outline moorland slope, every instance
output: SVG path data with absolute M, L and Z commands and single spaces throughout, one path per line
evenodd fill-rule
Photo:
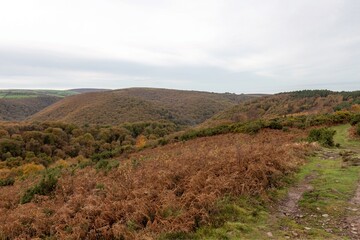
M 220 112 L 203 124 L 209 126 L 221 123 L 227 123 L 251 120 L 262 118 L 274 118 L 282 116 L 316 114 L 332 113 L 341 110 L 350 110 L 359 107 L 360 101 L 360 91 L 348 92 L 335 92 L 327 90 L 302 90 L 304 91 L 299 91 L 277 94 L 255 99 L 241 103 L 235 106 Z
M 87 93 L 68 97 L 36 114 L 28 119 L 30 121 L 59 121 L 68 123 L 83 124 L 96 124 L 113 125 L 127 122 L 150 121 L 166 120 L 177 124 L 186 125 L 193 125 L 198 124 L 211 117 L 218 112 L 250 99 L 258 96 L 256 95 L 249 95 L 223 94 L 193 91 L 187 91 L 163 89 L 141 88 L 131 88 L 112 91 Z
M 19 239 L 42 238 L 70 239 L 268 239 L 270 235 L 277 239 L 285 239 L 291 236 L 303 239 L 338 239 L 342 236 L 357 236 L 344 227 L 339 231 L 339 223 L 354 228 L 357 220 L 341 220 L 353 216 L 347 212 L 349 208 L 358 210 L 358 205 L 349 205 L 348 201 L 354 194 L 359 172 L 359 166 L 350 166 L 349 162 L 358 162 L 357 153 L 350 153 L 346 138 L 349 132 L 360 135 L 360 114 L 350 111 L 339 111 L 333 114 L 324 114 L 300 116 L 291 116 L 284 118 L 235 123 L 207 129 L 189 129 L 184 132 L 173 133 L 179 128 L 173 123 L 135 123 L 112 127 L 91 125 L 77 126 L 73 124 L 55 123 L 3 123 L 0 128 L 0 217 L 0 239 Z M 294 214 L 286 215 L 277 208 L 287 196 L 287 187 L 297 181 L 312 185 L 312 191 L 302 191 L 294 206 L 301 206 L 301 218 Z M 349 100 L 350 108 L 356 108 L 356 99 Z M 313 129 L 322 126 L 332 126 L 343 124 L 331 129 L 325 128 Z M 336 131 L 344 133 L 339 135 L 333 139 Z M 322 149 L 319 144 L 330 148 Z

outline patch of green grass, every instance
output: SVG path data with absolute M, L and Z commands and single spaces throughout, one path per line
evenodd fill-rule
M 336 215 L 339 216 L 344 213 L 344 208 L 356 189 L 359 178 L 360 168 L 358 167 L 354 167 L 342 168 L 342 163 L 341 159 L 333 160 L 325 160 L 317 158 L 314 158 L 311 165 L 313 169 L 318 175 L 318 177 L 312 181 L 313 190 L 304 194 L 303 198 L 300 202 L 300 206 L 305 210 L 309 211 Z M 320 208 L 320 210 L 316 209 Z
M 360 146 L 360 142 L 349 138 L 349 130 L 351 126 L 350 124 L 344 124 L 346 125 L 341 125 L 330 128 L 336 131 L 334 138 L 335 143 L 339 143 L 342 148 L 347 148 L 358 147 Z
M 311 228 L 320 230 L 323 228 L 331 229 L 335 239 L 336 234 L 340 234 L 340 230 L 338 224 L 341 220 L 345 218 L 347 214 L 346 209 L 349 205 L 349 201 L 352 197 L 357 188 L 357 184 L 360 179 L 360 167 L 356 166 L 344 167 L 341 157 L 335 159 L 322 159 L 318 157 L 313 157 L 309 159 L 309 163 L 304 166 L 298 175 L 305 175 L 311 172 L 315 172 L 317 176 L 311 183 L 313 190 L 305 192 L 299 203 L 299 206 L 306 216 L 300 221 L 304 224 L 306 223 L 312 226 Z M 336 130 L 335 141 L 336 142 L 341 144 L 343 148 L 351 148 L 355 146 L 359 146 L 359 142 L 349 140 L 348 135 L 348 130 L 351 125 L 342 125 L 331 128 Z M 330 216 L 323 218 L 323 214 L 327 214 Z M 333 149 L 335 153 L 340 150 Z
M 268 231 L 267 220 L 269 216 L 269 212 L 266 206 L 266 202 L 260 198 L 250 197 L 241 197 L 237 199 L 225 198 L 217 203 L 216 210 L 210 222 L 210 225 L 201 227 L 191 236 L 196 239 L 258 239 L 262 236 L 266 236 L 266 231 Z
M 302 224 L 298 223 L 294 220 L 287 217 L 283 217 L 285 218 L 279 218 L 276 223 L 273 227 L 274 230 L 275 228 L 275 232 L 277 235 L 277 239 L 316 239 L 337 239 L 339 238 L 327 232 L 323 229 L 313 228 L 311 224 Z M 305 229 L 305 227 L 309 227 L 310 225 L 310 229 Z
M 171 233 L 166 233 L 159 236 L 158 240 L 188 240 L 190 239 L 195 240 L 200 239 L 192 233 L 180 232 L 169 232 Z

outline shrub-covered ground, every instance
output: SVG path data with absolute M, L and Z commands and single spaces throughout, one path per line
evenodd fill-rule
M 203 129 L 196 129 L 175 133 L 179 128 L 172 123 L 160 122 L 135 123 L 116 126 L 80 126 L 58 123 L 24 124 L 3 124 L 0 130 L 0 217 L 0 238 L 12 238 L 100 239 L 128 239 L 149 237 L 176 238 L 194 233 L 206 235 L 205 230 L 226 226 L 228 219 L 219 216 L 226 216 L 226 204 L 218 204 L 229 199 L 249 198 L 266 200 L 271 198 L 268 194 L 269 190 L 281 188 L 287 180 L 305 161 L 305 156 L 316 146 L 301 140 L 318 141 L 324 145 L 332 147 L 335 143 L 350 144 L 337 134 L 333 142 L 334 131 L 327 129 L 311 130 L 320 126 L 330 126 L 342 123 L 351 123 L 356 127 L 358 115 L 347 111 L 341 111 L 334 114 L 295 116 L 238 123 Z M 349 125 L 344 125 L 335 129 L 342 136 L 348 131 Z M 263 210 L 257 208 L 248 211 L 257 214 Z
M 219 210 L 216 203 L 225 197 L 238 196 L 258 196 L 264 194 L 267 189 L 282 185 L 282 179 L 295 171 L 303 162 L 305 153 L 313 147 L 307 143 L 294 143 L 301 137 L 305 137 L 298 131 L 286 132 L 278 130 L 263 130 L 258 135 L 230 134 L 201 138 L 185 142 L 181 142 L 132 154 L 127 158 L 100 161 L 95 165 L 89 160 L 78 158 L 50 165 L 47 170 L 39 170 L 41 174 L 29 173 L 8 186 L 2 186 L 0 193 L 0 236 L 11 238 L 53 237 L 58 238 L 92 239 L 107 238 L 128 239 L 148 236 L 153 237 L 172 232 L 191 232 L 203 226 L 214 224 L 212 216 Z

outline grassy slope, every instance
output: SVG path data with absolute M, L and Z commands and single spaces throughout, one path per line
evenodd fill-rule
M 113 91 L 83 94 L 69 97 L 40 112 L 29 119 L 31 121 L 41 121 L 54 120 L 82 124 L 88 123 L 97 124 L 117 124 L 125 122 L 156 120 L 166 120 L 185 125 L 193 125 L 204 121 L 212 116 L 216 113 L 250 98 L 254 96 L 227 94 L 221 94 L 202 92 L 144 88 L 132 88 Z
M 338 143 L 344 148 L 350 149 L 358 147 L 360 145 L 358 141 L 351 139 L 345 136 L 347 136 L 350 126 L 351 128 L 350 124 L 345 124 L 347 125 L 342 125 L 332 128 L 337 131 L 338 134 L 335 135 L 334 139 L 336 143 Z
M 268 201 L 250 198 L 243 198 L 230 201 L 226 201 L 219 202 L 223 211 L 218 214 L 226 220 L 225 224 L 219 228 L 209 227 L 202 228 L 194 234 L 186 235 L 170 235 L 161 237 L 164 239 L 172 239 L 180 237 L 198 239 L 269 239 L 268 232 L 276 239 L 300 238 L 305 239 L 346 239 L 339 223 L 345 219 L 347 213 L 346 208 L 349 207 L 349 201 L 353 195 L 359 180 L 360 167 L 352 167 L 342 168 L 342 159 L 322 159 L 318 156 L 312 156 L 308 161 L 296 175 L 289 181 L 295 183 L 299 183 L 307 176 L 315 172 L 317 176 L 311 183 L 314 189 L 304 194 L 299 204 L 303 217 L 296 221 L 294 220 L 293 216 L 280 216 L 277 212 L 277 207 L 271 206 Z M 333 128 L 337 131 L 335 138 L 336 143 L 342 144 L 342 148 L 346 149 L 360 146 L 360 143 L 350 140 L 347 135 L 350 125 L 342 125 Z M 269 194 L 275 196 L 280 203 L 287 190 L 280 188 Z M 322 217 L 323 214 L 328 214 L 329 218 Z

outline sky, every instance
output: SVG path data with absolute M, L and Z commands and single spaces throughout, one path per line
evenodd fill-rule
M 148 87 L 240 93 L 272 93 L 305 89 L 360 90 L 360 0 L 171 0 L 0 0 L 0 89 L 60 89 L 83 88 L 108 88 L 115 89 L 131 87 Z

